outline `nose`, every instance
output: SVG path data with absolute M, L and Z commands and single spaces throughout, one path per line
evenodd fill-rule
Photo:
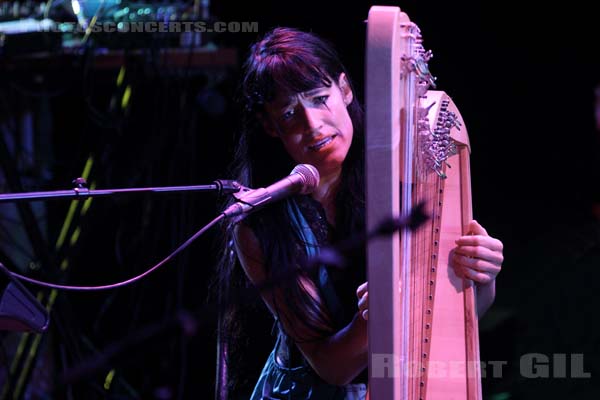
M 304 124 L 305 122 L 306 133 L 314 134 L 318 133 L 322 126 L 322 122 L 319 111 L 318 109 L 310 107 L 304 107 Z

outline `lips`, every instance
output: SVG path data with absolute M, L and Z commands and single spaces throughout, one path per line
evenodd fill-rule
M 307 147 L 311 150 L 314 151 L 318 151 L 332 142 L 337 136 L 337 134 L 336 134 L 329 136 L 322 139 Z

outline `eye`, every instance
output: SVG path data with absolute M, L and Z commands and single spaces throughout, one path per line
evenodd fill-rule
M 286 120 L 286 121 L 291 119 L 294 115 L 295 114 L 295 110 L 294 109 L 290 109 L 286 111 L 281 115 L 281 119 Z
M 316 96 L 313 100 L 314 103 L 319 105 L 326 104 L 327 101 L 329 96 L 327 95 L 323 95 L 321 96 Z

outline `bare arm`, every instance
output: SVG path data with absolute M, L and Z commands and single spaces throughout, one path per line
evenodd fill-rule
M 308 341 L 296 340 L 299 349 L 314 370 L 322 379 L 331 384 L 338 385 L 343 385 L 349 382 L 361 372 L 367 365 L 367 322 L 357 314 L 346 327 L 322 339 Z M 250 228 L 242 224 L 237 224 L 235 231 L 235 242 L 238 256 L 247 276 L 253 284 L 259 285 L 266 280 L 263 255 L 258 240 Z M 314 337 L 315 333 L 309 331 L 305 324 L 297 320 L 297 316 L 285 307 L 284 294 L 280 289 L 276 289 L 261 291 L 261 296 L 272 313 L 281 316 L 280 320 L 286 333 L 294 339 L 310 337 Z M 317 290 L 312 281 L 305 279 L 301 283 L 307 291 L 317 302 L 321 303 Z M 294 337 L 291 333 L 299 336 Z

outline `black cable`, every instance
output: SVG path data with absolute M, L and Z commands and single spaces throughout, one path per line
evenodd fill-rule
M 187 247 L 195 240 L 211 227 L 226 217 L 222 213 L 208 224 L 206 225 L 192 236 L 174 251 L 157 264 L 143 273 L 125 281 L 107 285 L 95 286 L 75 286 L 61 285 L 44 282 L 29 278 L 11 271 L 8 271 L 13 277 L 30 283 L 45 287 L 57 289 L 79 291 L 95 291 L 112 289 L 125 286 L 138 281 L 162 266 Z

